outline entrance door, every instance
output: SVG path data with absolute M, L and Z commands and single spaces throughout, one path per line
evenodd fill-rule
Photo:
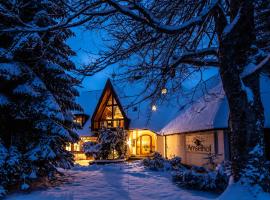
M 143 155 L 147 155 L 151 153 L 152 151 L 152 140 L 151 136 L 147 135 L 143 135 L 139 137 L 137 141 L 137 154 Z

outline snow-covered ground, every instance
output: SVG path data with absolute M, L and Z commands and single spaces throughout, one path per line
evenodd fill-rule
M 43 190 L 34 191 L 28 194 L 19 193 L 13 194 L 7 197 L 8 200 L 104 200 L 108 199 L 127 200 L 146 200 L 150 199 L 175 200 L 173 199 L 182 200 L 198 200 L 215 199 L 217 196 L 213 194 L 182 189 L 173 184 L 169 174 L 165 172 L 155 172 L 146 170 L 141 166 L 139 162 L 133 162 L 131 163 L 119 164 L 84 166 L 79 166 L 75 167 L 71 170 L 63 171 L 67 175 L 62 179 L 66 180 L 62 184 Z

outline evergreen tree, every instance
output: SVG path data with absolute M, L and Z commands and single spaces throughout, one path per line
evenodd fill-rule
M 270 51 L 270 1 L 268 0 L 257 0 L 255 4 L 255 25 L 257 41 L 257 46 L 266 53 Z
M 21 183 L 21 189 L 27 189 L 30 181 L 39 177 L 52 176 L 58 167 L 69 168 L 73 162 L 73 157 L 71 153 L 65 150 L 65 145 L 69 142 L 74 142 L 79 138 L 72 130 L 76 126 L 73 122 L 73 118 L 72 111 L 81 109 L 79 105 L 75 103 L 75 97 L 79 94 L 75 88 L 79 81 L 72 77 L 69 72 L 75 69 L 75 65 L 69 60 L 69 56 L 75 54 L 65 42 L 65 40 L 73 35 L 71 31 L 66 29 L 51 31 L 37 33 L 35 32 L 18 32 L 0 33 L 0 186 L 7 187 L 16 183 Z M 0 6 L 0 28 L 4 27 L 8 28 L 15 27 L 21 24 L 30 24 L 38 28 L 56 24 L 60 20 L 66 16 L 66 9 L 63 1 L 46 0 L 19 0 L 17 1 L 1 1 Z
M 270 0 L 257 0 L 255 4 L 255 19 L 256 39 L 256 46 L 259 50 L 257 58 L 257 60 L 261 60 L 261 57 L 269 56 L 270 48 Z M 270 77 L 270 64 L 268 64 L 268 65 L 269 66 L 262 70 Z

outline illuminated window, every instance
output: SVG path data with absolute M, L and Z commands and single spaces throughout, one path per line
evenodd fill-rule
M 79 114 L 81 115 L 75 115 L 74 120 L 75 124 L 76 123 L 81 127 L 83 127 L 84 123 L 85 125 L 86 119 L 86 115 L 85 115 Z
M 71 143 L 68 143 L 65 147 L 65 148 L 67 151 L 71 151 Z
M 100 123 L 99 122 L 100 127 L 107 128 L 124 127 L 124 118 L 121 111 L 119 106 L 114 98 L 113 98 L 111 94 L 110 97 L 109 96 L 108 101 L 101 116 Z
M 167 89 L 165 88 L 164 87 L 161 91 L 161 92 L 163 95 L 167 94 Z
M 157 111 L 157 106 L 156 105 L 152 105 L 152 111 L 155 111 L 153 112 Z
M 74 151 L 80 151 L 81 150 L 80 145 L 79 143 L 74 143 Z

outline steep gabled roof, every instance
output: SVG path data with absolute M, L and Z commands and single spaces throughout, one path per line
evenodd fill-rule
M 129 106 L 135 101 L 137 92 L 143 86 L 129 83 L 119 85 L 117 82 L 112 81 L 111 85 L 117 95 L 123 110 L 130 122 L 129 129 L 148 129 L 161 134 L 169 134 L 214 129 L 228 128 L 229 110 L 227 100 L 224 93 L 220 78 L 217 74 L 203 83 L 188 91 L 186 91 L 186 95 L 181 96 L 181 99 L 175 98 L 168 102 L 165 102 L 161 105 L 157 105 L 157 112 L 151 112 L 151 103 L 149 99 L 134 106 Z M 82 92 L 77 100 L 77 101 L 83 108 L 86 114 L 92 117 L 99 101 L 101 98 L 103 90 Z M 270 79 L 262 75 L 261 82 L 262 87 L 261 89 L 262 99 L 265 111 L 265 127 L 270 128 Z M 92 132 L 89 126 L 90 122 L 87 121 L 81 132 L 86 133 Z M 195 101 L 191 101 L 192 98 Z
M 121 102 L 119 100 L 118 95 L 115 91 L 113 86 L 110 80 L 109 78 L 106 83 L 102 93 L 96 106 L 95 105 L 95 109 L 91 117 L 92 123 L 92 125 L 94 121 L 96 116 L 97 116 L 99 109 L 103 106 L 102 104 L 103 100 L 106 104 L 108 102 L 104 101 L 104 98 L 108 98 L 106 96 L 106 94 L 110 96 L 111 95 L 112 95 L 114 99 L 115 99 L 122 114 L 124 118 L 127 122 L 125 125 L 126 130 L 127 129 L 129 124 L 129 120 L 125 112 L 125 111 L 122 106 Z

